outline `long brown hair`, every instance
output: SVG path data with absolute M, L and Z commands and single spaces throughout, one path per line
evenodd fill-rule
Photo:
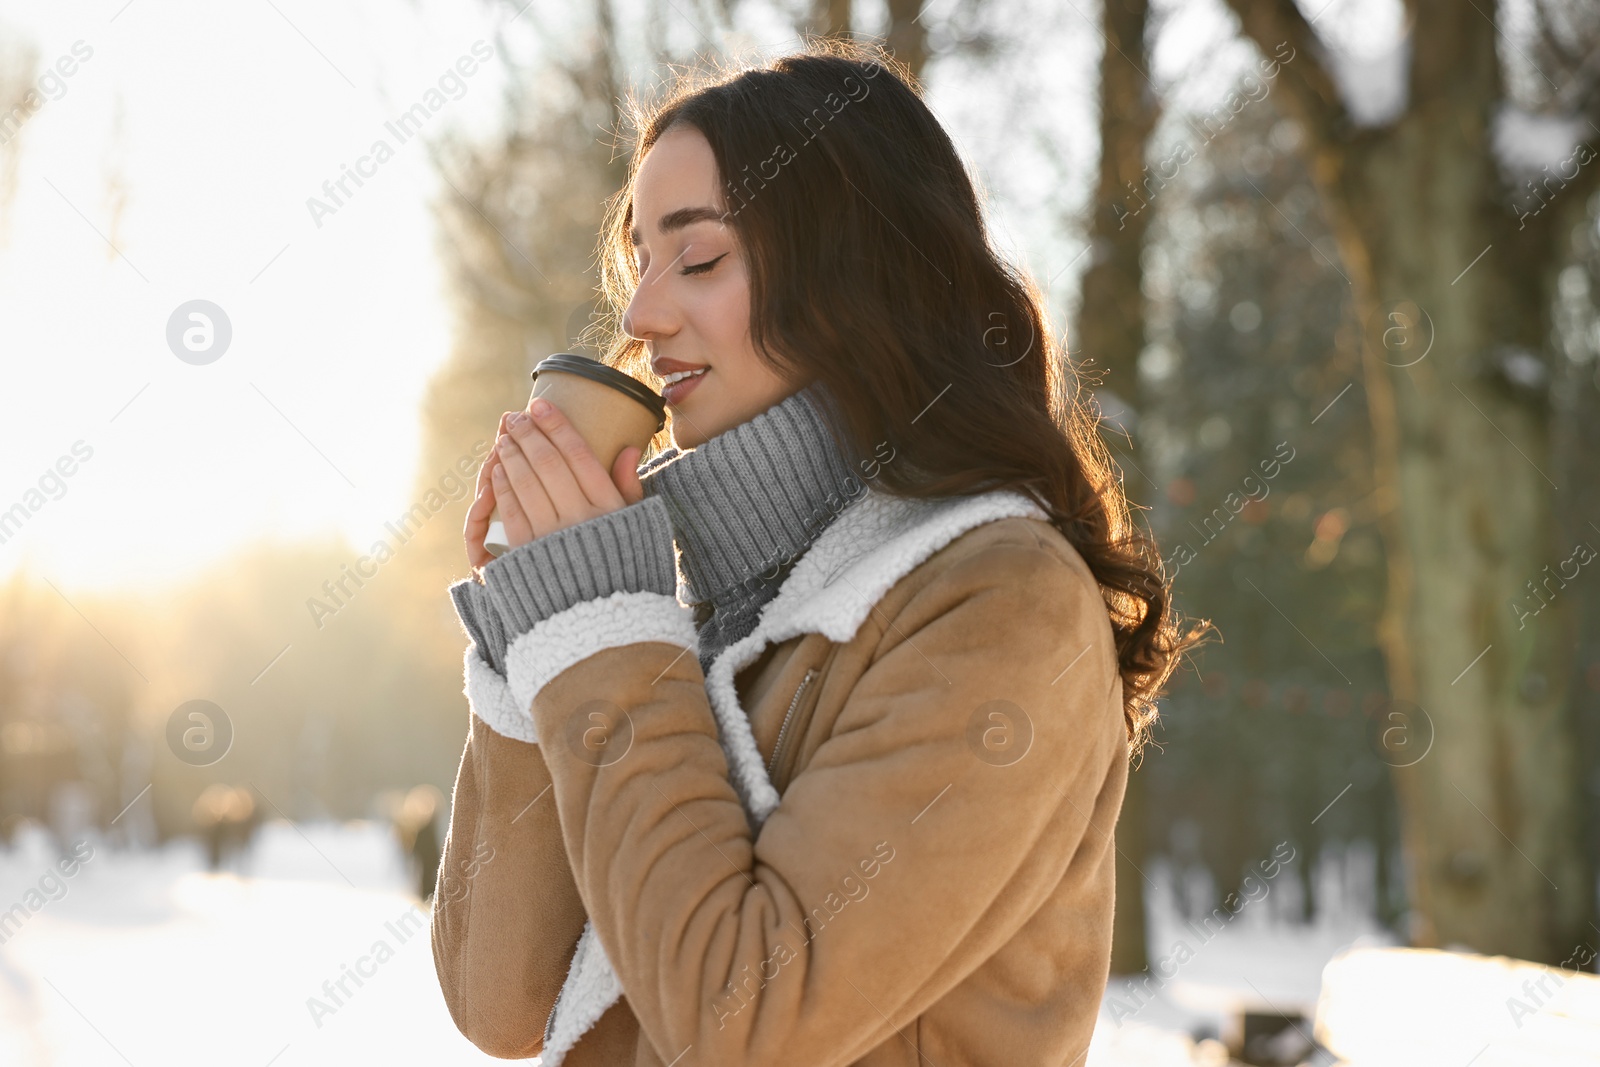
M 706 136 L 720 171 L 729 222 L 746 257 L 752 311 L 751 340 L 757 355 L 790 381 L 820 381 L 836 404 L 833 429 L 852 464 L 886 441 L 901 458 L 877 468 L 877 489 L 896 496 L 934 498 L 1009 487 L 1031 495 L 1085 560 L 1100 586 L 1116 638 L 1130 754 L 1140 751 L 1156 715 L 1156 698 L 1185 650 L 1198 640 L 1199 631 L 1179 634 L 1157 545 L 1131 517 L 1114 465 L 1098 431 L 1098 415 L 1052 335 L 1038 287 L 991 248 L 972 181 L 910 72 L 877 46 L 823 38 L 754 69 L 684 73 L 657 103 L 628 100 L 632 154 L 628 184 L 608 203 L 599 256 L 603 291 L 610 305 L 606 362 L 651 381 L 645 344 L 622 332 L 620 318 L 640 280 L 631 239 L 633 178 L 650 147 L 674 124 L 687 124 Z

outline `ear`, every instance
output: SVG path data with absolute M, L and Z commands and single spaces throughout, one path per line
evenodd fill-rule
M 627 446 L 618 456 L 611 473 L 612 479 L 627 505 L 642 501 L 644 495 L 637 468 L 644 451 L 637 446 Z

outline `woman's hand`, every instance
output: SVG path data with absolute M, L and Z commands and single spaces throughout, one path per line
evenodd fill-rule
M 491 513 L 497 503 L 511 548 L 644 499 L 636 469 L 643 450 L 633 445 L 622 450 L 609 475 L 568 420 L 553 404 L 537 399 L 530 406 L 532 411 L 503 414 L 496 448 L 480 469 L 477 498 L 469 509 L 465 532 L 469 561 L 475 569 L 485 565 L 493 558 L 482 546 Z

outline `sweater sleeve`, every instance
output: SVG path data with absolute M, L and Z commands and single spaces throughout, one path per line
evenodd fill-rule
M 505 675 L 504 654 L 508 642 L 498 612 L 489 601 L 486 586 L 478 578 L 467 578 L 451 584 L 448 589 L 459 619 L 471 642 L 471 651 L 485 662 L 498 674 Z
M 475 651 L 497 674 L 505 677 L 507 645 L 539 621 L 580 603 L 620 592 L 674 594 L 677 581 L 672 529 L 664 502 L 655 496 L 519 545 L 487 564 L 483 581 L 465 578 L 449 586 L 451 598 Z
M 665 503 L 658 496 L 645 499 L 517 546 L 484 566 L 484 579 L 489 598 L 497 610 L 507 637 L 513 640 L 542 620 L 582 602 L 621 592 L 654 592 L 672 595 L 677 584 L 671 526 Z
M 1090 578 L 1037 539 L 1010 539 L 962 557 L 881 621 L 878 650 L 854 680 L 832 729 L 759 831 L 753 831 L 733 786 L 704 683 L 684 606 L 658 599 L 583 605 L 547 620 L 511 652 L 511 671 L 536 680 L 531 711 L 540 734 L 566 742 L 543 745 L 566 849 L 584 906 L 646 1036 L 665 1061 L 686 1053 L 695 1063 L 846 1065 L 898 1034 L 1020 932 L 1054 893 L 1070 893 L 1076 908 L 1039 937 L 1037 964 L 1012 979 L 1043 991 L 1067 979 L 1075 996 L 1097 997 L 1109 959 L 1111 840 L 1127 762 L 1115 652 L 1104 605 Z M 598 708 L 614 726 L 604 746 L 587 746 Z

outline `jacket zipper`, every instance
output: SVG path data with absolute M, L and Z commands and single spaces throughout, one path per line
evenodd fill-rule
M 805 690 L 814 676 L 817 672 L 815 667 L 807 670 L 787 710 L 768 766 L 769 778 L 775 774 L 778 761 L 782 753 L 789 725 Z
M 546 1020 L 541 1048 L 547 1046 L 553 1034 L 553 1028 L 557 1013 L 564 994 L 567 983 L 565 979 L 559 989 Z M 569 961 L 567 978 L 571 978 L 571 973 L 576 961 L 577 952 L 582 943 L 581 936 L 574 949 L 573 956 Z
M 547 1046 L 552 1036 L 553 1025 L 565 986 L 565 981 L 559 990 L 546 1021 L 541 1047 Z

